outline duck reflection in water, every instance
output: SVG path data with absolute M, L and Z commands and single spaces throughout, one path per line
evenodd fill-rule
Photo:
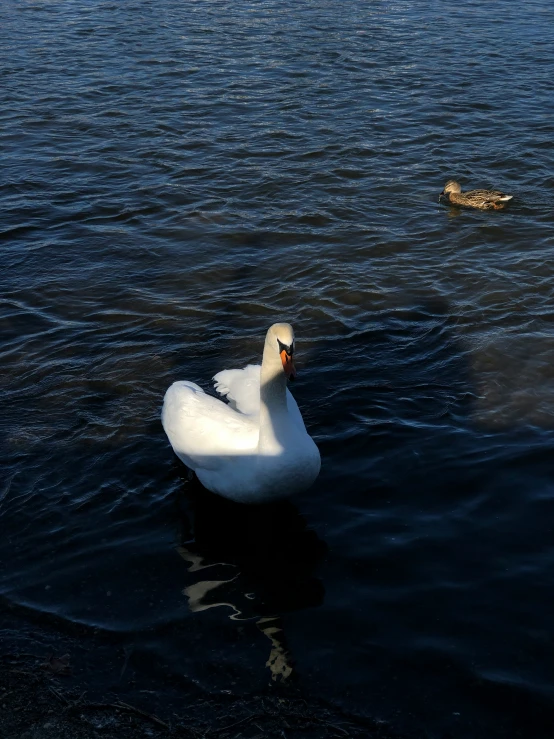
M 188 570 L 195 580 L 183 590 L 191 611 L 196 612 L 222 606 L 231 609 L 229 618 L 234 621 L 255 621 L 259 629 L 271 642 L 270 655 L 266 663 L 274 680 L 288 680 L 294 673 L 293 659 L 287 645 L 283 613 L 320 605 L 324 598 L 324 586 L 313 572 L 327 551 L 326 544 L 310 529 L 296 507 L 287 500 L 261 505 L 244 505 L 227 500 L 206 490 L 197 479 L 184 478 L 179 497 L 179 515 L 182 526 L 182 542 L 178 549 L 179 554 L 188 564 Z M 182 473 L 186 474 L 185 468 L 179 464 Z

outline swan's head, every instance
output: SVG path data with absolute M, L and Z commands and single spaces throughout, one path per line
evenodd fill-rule
M 291 325 L 287 323 L 276 323 L 271 326 L 267 332 L 265 344 L 271 349 L 274 349 L 280 356 L 284 371 L 287 378 L 293 380 L 296 375 L 296 371 L 293 360 L 293 356 L 295 348 L 294 341 L 294 332 Z

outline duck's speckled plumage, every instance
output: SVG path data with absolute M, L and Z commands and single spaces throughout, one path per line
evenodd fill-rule
M 513 196 L 499 191 L 482 189 L 474 190 L 462 193 L 460 184 L 453 180 L 449 180 L 446 184 L 443 191 L 439 196 L 439 201 L 451 205 L 461 207 L 468 207 L 486 210 L 494 209 L 496 210 L 503 209 L 505 205 Z

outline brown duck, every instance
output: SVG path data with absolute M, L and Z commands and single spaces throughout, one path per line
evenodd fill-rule
M 486 210 L 491 209 L 499 210 L 504 208 L 506 202 L 512 199 L 513 195 L 508 195 L 498 191 L 480 189 L 462 193 L 460 184 L 453 180 L 449 180 L 446 184 L 443 191 L 439 196 L 439 201 L 451 205 L 461 207 L 469 207 Z

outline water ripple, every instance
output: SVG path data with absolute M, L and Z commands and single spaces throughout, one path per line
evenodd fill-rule
M 317 675 L 317 689 L 379 696 L 378 712 L 427 686 L 444 705 L 470 716 L 476 694 L 485 706 L 490 689 L 549 696 L 554 680 L 548 618 L 553 556 L 551 541 L 554 371 L 551 142 L 554 135 L 552 8 L 545 2 L 485 4 L 472 0 L 443 12 L 436 4 L 333 2 L 194 2 L 62 3 L 43 0 L 2 6 L 0 140 L 3 149 L 0 281 L 4 485 L 0 488 L 0 516 L 5 526 L 0 591 L 8 603 L 111 632 L 136 634 L 156 629 L 157 645 L 144 637 L 144 649 L 160 650 L 180 673 L 202 671 L 203 663 L 231 653 L 214 608 L 199 627 L 180 592 L 195 583 L 174 551 L 179 525 L 192 527 L 199 509 L 188 499 L 183 516 L 176 515 L 174 499 L 189 489 L 172 460 L 157 417 L 165 388 L 178 377 L 207 383 L 220 368 L 259 360 L 262 335 L 273 320 L 291 320 L 297 332 L 300 375 L 294 393 L 323 455 L 322 477 L 297 503 L 331 548 L 323 572 L 327 594 L 314 582 L 311 544 L 300 550 L 289 577 L 307 576 L 319 609 L 304 614 L 305 598 L 289 598 L 275 580 L 250 569 L 258 554 L 241 559 L 242 579 L 227 587 L 225 598 L 244 598 L 241 581 L 255 592 L 253 614 L 264 599 L 294 613 L 288 624 L 307 674 Z M 499 213 L 448 210 L 437 203 L 444 182 L 454 176 L 467 188 L 495 186 L 515 194 L 509 208 Z M 178 664 L 174 644 L 198 627 L 197 659 Z M 453 728 L 429 709 L 425 720 Z M 240 674 L 245 685 L 265 662 Z M 430 701 L 413 697 L 416 714 Z

